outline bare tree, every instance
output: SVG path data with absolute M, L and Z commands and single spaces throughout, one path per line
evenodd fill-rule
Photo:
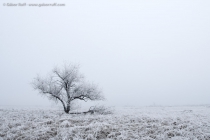
M 48 77 L 44 79 L 37 76 L 32 83 L 33 86 L 35 90 L 38 90 L 41 94 L 45 95 L 50 99 L 56 101 L 60 101 L 62 104 L 65 112 L 68 113 L 71 109 L 73 101 L 78 100 L 88 101 L 89 100 L 103 100 L 104 98 L 100 91 L 98 89 L 94 84 L 92 84 L 85 82 L 83 76 L 79 74 L 78 67 L 74 65 L 66 65 L 61 69 L 57 68 L 57 67 L 53 69 L 52 74 L 48 76 Z

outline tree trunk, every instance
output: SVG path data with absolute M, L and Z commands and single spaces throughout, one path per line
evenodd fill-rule
M 68 99 L 65 112 L 68 113 L 69 113 L 70 109 L 70 96 L 68 96 Z M 67 95 L 68 95 L 68 94 L 67 93 Z
M 61 102 L 63 106 L 65 112 L 68 113 L 69 113 L 70 109 L 70 106 L 66 105 L 68 106 L 66 107 L 63 101 L 59 98 L 58 98 Z
M 66 113 L 69 113 L 70 109 L 70 105 L 67 105 L 67 106 L 65 110 Z
M 65 105 L 63 105 L 63 106 L 64 110 L 67 114 L 66 109 Z

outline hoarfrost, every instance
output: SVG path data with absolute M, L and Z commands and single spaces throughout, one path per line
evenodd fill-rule
M 207 106 L 186 106 L 184 107 L 148 107 L 134 108 L 128 107 L 116 109 L 115 113 L 106 115 L 97 114 L 89 115 L 79 114 L 73 115 L 65 114 L 60 110 L 56 110 L 48 109 L 50 110 L 38 109 L 10 109 L 0 108 L 0 140 L 7 139 L 48 139 L 52 140 L 63 139 L 84 139 L 88 140 L 103 139 L 131 139 L 154 140 L 152 139 L 161 140 L 169 139 L 176 140 L 182 139 L 184 140 L 193 139 L 210 140 L 210 108 Z

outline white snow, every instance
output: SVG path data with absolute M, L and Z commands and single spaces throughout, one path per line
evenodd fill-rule
M 68 140 L 66 139 L 75 140 L 84 139 L 88 140 L 105 139 L 137 139 L 148 140 L 152 139 L 159 140 L 165 140 L 169 139 L 176 140 L 192 140 L 196 139 L 201 140 L 210 140 L 210 106 L 206 105 L 204 106 L 188 106 L 166 107 L 141 107 L 137 108 L 133 107 L 116 108 L 114 114 L 106 115 L 71 115 L 65 114 L 62 110 L 54 109 L 15 109 L 0 107 L 0 140 L 12 139 L 23 140 L 23 139 L 40 140 L 48 139 L 53 140 L 61 139 Z

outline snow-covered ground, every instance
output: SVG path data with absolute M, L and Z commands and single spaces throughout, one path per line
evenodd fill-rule
M 130 139 L 147 140 L 153 139 L 158 140 L 165 140 L 169 139 L 178 140 L 210 140 L 210 108 L 209 104 L 204 106 L 188 106 L 166 107 L 141 107 L 137 108 L 133 107 L 115 108 L 114 114 L 106 115 L 71 115 L 65 114 L 62 110 L 54 109 L 37 109 L 33 108 L 29 109 L 15 109 L 0 107 L 0 140 L 11 140 L 15 139 L 20 140 L 27 140 L 31 139 L 42 140 L 48 139 L 53 140 L 61 139 L 66 140 L 88 139 L 86 140 L 103 139 L 122 139 L 126 140 Z

